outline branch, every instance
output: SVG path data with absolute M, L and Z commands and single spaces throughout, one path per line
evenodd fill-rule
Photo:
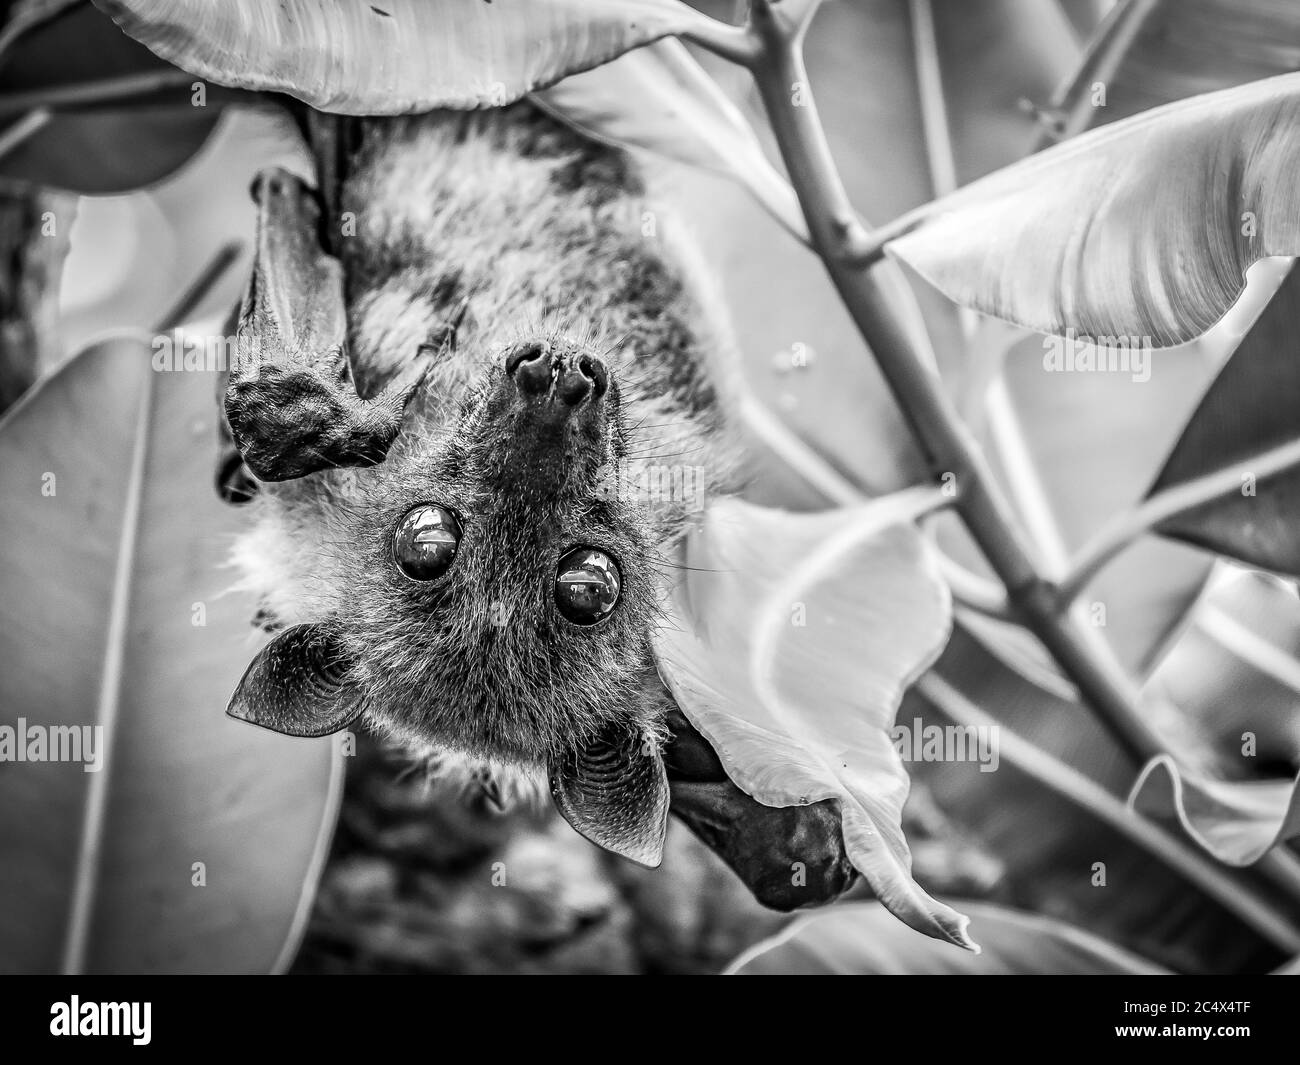
M 1019 770 L 1092 814 L 1181 874 L 1283 951 L 1296 954 L 1300 936 L 1293 917 L 1236 872 L 1227 871 L 1208 855 L 1164 830 L 1161 826 L 1130 810 L 1127 805 L 1090 778 L 1020 736 L 979 708 L 938 674 L 931 671 L 919 680 L 915 687 L 926 700 L 957 725 L 996 728 L 1000 754 Z
M 1249 470 L 1259 481 L 1300 466 L 1300 439 L 1280 445 L 1252 458 L 1204 475 L 1160 492 L 1104 526 L 1080 551 L 1057 590 L 1058 603 L 1062 609 L 1075 599 L 1107 564 L 1140 536 L 1157 529 L 1159 525 L 1176 516 L 1233 494 L 1241 488 L 1241 472 Z
M 781 15 L 782 4 L 753 0 L 749 28 L 763 46 L 752 67 L 786 165 L 804 211 L 814 245 L 858 329 L 872 351 L 935 476 L 954 474 L 958 488 L 957 510 L 1007 592 L 1010 605 L 1045 646 L 1137 765 L 1163 750 L 1163 744 L 1143 720 L 1134 698 L 1132 681 L 1110 661 L 1093 652 L 1086 633 L 1073 618 L 1057 614 L 1055 589 L 1042 575 L 974 440 L 962 425 L 938 379 L 917 354 L 904 326 L 862 255 L 874 243 L 853 210 L 830 153 L 803 62 L 800 27 Z
M 752 65 L 759 52 L 759 43 L 746 27 L 732 25 L 700 14 L 695 25 L 679 34 L 680 37 L 734 63 L 748 67 Z

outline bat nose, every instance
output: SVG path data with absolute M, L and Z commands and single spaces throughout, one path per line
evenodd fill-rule
M 604 397 L 608 387 L 608 372 L 600 360 L 587 354 L 561 350 L 546 341 L 530 341 L 518 345 L 508 353 L 505 364 L 506 373 L 524 398 L 543 399 L 549 397 L 565 408 L 575 409 L 590 397 L 593 403 Z

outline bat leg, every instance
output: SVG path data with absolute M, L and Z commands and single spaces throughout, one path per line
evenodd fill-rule
M 426 374 L 430 361 L 419 357 L 376 396 L 364 400 L 358 395 L 346 352 L 347 327 L 341 263 L 322 249 L 319 235 L 320 213 L 315 194 L 298 177 L 278 168 L 260 173 L 252 189 L 258 205 L 257 244 L 253 272 L 240 309 L 235 360 L 229 374 L 223 405 L 232 440 L 247 469 L 260 481 L 283 481 L 332 467 L 373 465 L 383 460 L 401 426 L 405 408 Z

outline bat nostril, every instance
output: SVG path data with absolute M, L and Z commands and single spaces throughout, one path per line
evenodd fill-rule
M 594 389 L 594 398 L 598 399 L 606 392 L 608 385 L 608 373 L 602 361 L 596 358 L 584 355 L 578 361 L 578 367 L 582 375 L 592 382 Z
M 591 378 L 575 369 L 570 369 L 562 376 L 557 385 L 556 394 L 562 402 L 569 406 L 577 406 L 592 392 L 593 382 Z
M 512 348 L 506 356 L 505 367 L 507 374 L 513 376 L 522 363 L 533 361 L 549 354 L 550 348 L 547 343 L 540 341 L 520 342 Z
M 550 387 L 553 371 L 553 362 L 549 345 L 541 342 L 528 342 L 516 346 L 507 357 L 505 367 L 507 374 L 511 376 L 520 390 L 526 393 L 537 395 L 545 393 Z

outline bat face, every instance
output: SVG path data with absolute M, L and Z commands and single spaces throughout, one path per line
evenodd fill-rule
M 470 390 L 453 425 L 438 428 L 413 412 L 382 463 L 364 469 L 335 469 L 267 487 L 255 505 L 270 517 L 263 561 L 304 591 L 310 618 L 279 635 L 250 668 L 232 702 L 231 714 L 283 731 L 314 736 L 336 730 L 360 715 L 417 748 L 439 748 L 524 767 L 548 767 L 557 804 L 591 838 L 651 864 L 658 851 L 641 837 L 661 835 L 668 794 L 657 749 L 666 705 L 649 647 L 661 593 L 646 516 L 616 489 L 625 436 L 617 382 L 598 357 L 561 337 L 544 337 L 511 346 Z M 635 829 L 634 842 L 605 839 L 606 827 Z M 589 808 L 630 789 L 609 816 Z M 601 773 L 607 776 L 595 801 L 580 789 Z
M 349 475 L 355 483 L 344 542 L 365 546 L 356 567 L 341 567 L 335 622 L 353 680 L 366 691 L 363 708 L 407 739 L 528 764 L 580 745 L 609 724 L 652 725 L 641 689 L 650 661 L 648 641 L 657 595 L 642 516 L 608 487 L 623 445 L 617 386 L 598 359 L 557 338 L 514 345 L 474 389 L 452 430 L 432 436 L 413 424 L 401 435 L 384 465 Z

